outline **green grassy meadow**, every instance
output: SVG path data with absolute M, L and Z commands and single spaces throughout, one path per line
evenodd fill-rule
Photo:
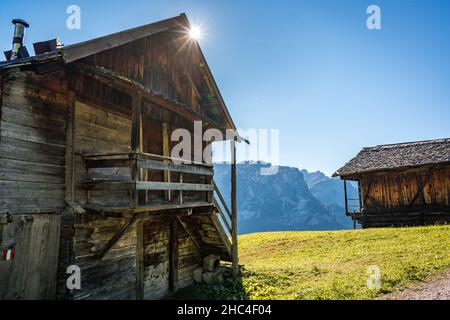
M 262 233 L 240 236 L 239 241 L 239 249 L 240 263 L 244 265 L 241 279 L 221 285 L 210 286 L 200 285 L 189 289 L 190 298 L 211 299 L 317 300 L 326 299 L 372 299 L 405 287 L 439 273 L 450 268 L 450 226 L 425 227 L 393 229 L 374 229 L 350 231 L 320 232 L 288 232 Z M 378 266 L 381 273 L 381 287 L 369 289 L 367 283 L 369 277 L 368 266 Z

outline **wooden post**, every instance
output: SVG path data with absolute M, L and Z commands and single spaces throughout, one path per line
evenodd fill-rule
M 74 146 L 75 124 L 75 93 L 69 89 L 67 99 L 67 105 L 68 111 L 66 139 L 66 175 L 65 184 L 66 182 L 65 199 L 68 201 L 74 201 L 74 171 L 75 167 L 74 162 Z
M 132 117 L 131 140 L 131 148 L 134 153 L 141 153 L 142 141 L 142 100 L 140 95 L 134 95 L 132 98 Z M 135 188 L 132 192 L 131 203 L 131 207 L 135 208 L 138 207 L 139 201 L 139 193 Z M 132 180 L 135 182 L 139 180 L 140 176 L 139 168 L 137 166 L 137 160 L 135 164 L 132 168 Z
M 141 149 L 142 131 L 141 133 L 142 123 L 142 101 L 140 95 L 134 95 L 132 98 L 132 114 L 131 143 L 131 147 L 132 151 L 138 153 L 142 151 Z
M 143 225 L 143 221 L 139 221 L 136 225 L 136 300 L 143 300 L 144 298 L 144 248 Z
M 348 207 L 348 201 L 347 184 L 347 180 L 343 180 L 344 182 L 344 187 L 345 203 L 345 212 L 347 216 L 349 214 Z
M 183 203 L 183 192 L 181 189 L 179 192 L 179 204 L 182 205 Z M 179 183 L 182 184 L 183 184 L 183 173 L 179 173 Z
M 236 141 L 234 137 L 230 142 L 231 146 L 231 191 L 232 213 L 232 259 L 233 275 L 237 277 L 239 273 L 239 269 L 238 262 L 239 264 L 238 253 L 238 248 L 237 225 L 237 186 L 236 181 L 237 183 L 236 150 Z
M 176 292 L 178 285 L 178 257 L 179 253 L 178 238 L 178 220 L 175 216 L 170 223 L 170 232 L 169 255 L 169 288 L 170 292 Z
M 162 125 L 163 145 L 163 156 L 166 157 L 170 157 L 170 145 L 168 127 L 167 123 L 163 123 Z M 171 176 L 170 171 L 165 170 L 164 173 L 164 182 L 166 182 L 170 183 L 171 181 Z M 170 201 L 172 197 L 171 192 L 171 190 L 167 190 L 165 193 L 166 200 Z M 170 162 L 166 160 L 163 162 L 167 163 Z

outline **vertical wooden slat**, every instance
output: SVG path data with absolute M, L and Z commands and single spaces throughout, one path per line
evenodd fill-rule
M 182 205 L 183 203 L 183 192 L 181 189 L 179 192 L 179 204 Z M 183 184 L 183 173 L 180 173 L 179 176 L 179 183 L 182 184 Z
M 73 91 L 69 90 L 67 94 L 67 103 L 68 115 L 67 119 L 66 140 L 66 160 L 65 158 L 66 176 L 65 181 L 66 185 L 65 198 L 69 201 L 73 201 L 74 197 L 74 167 L 75 169 L 74 160 L 74 147 L 75 125 L 75 95 Z
M 162 126 L 163 146 L 163 156 L 168 157 L 170 157 L 170 147 L 169 132 L 167 123 L 163 123 Z M 166 170 L 165 172 L 164 170 L 164 182 L 171 182 L 171 176 L 170 172 Z M 166 196 L 166 200 L 170 201 L 172 197 L 171 192 L 170 190 L 169 190 L 165 192 Z M 167 163 L 169 161 L 163 161 Z
M 237 178 L 236 155 L 236 143 L 235 139 L 230 141 L 231 147 L 231 183 L 232 221 L 232 259 L 233 275 L 236 276 L 239 274 L 239 270 L 238 263 L 239 263 L 238 256 L 238 248 L 237 225 Z
M 142 129 L 142 110 L 141 95 L 134 95 L 132 98 L 132 116 L 131 143 L 131 147 L 132 151 L 137 153 L 141 152 Z
M 136 225 L 136 300 L 143 300 L 144 296 L 144 241 L 143 222 L 139 221 Z
M 171 220 L 170 229 L 169 254 L 169 290 L 172 292 L 176 292 L 178 285 L 178 259 L 179 255 L 178 234 L 178 220 L 175 218 Z
M 142 100 L 140 95 L 134 95 L 132 98 L 132 117 L 131 140 L 131 148 L 134 153 L 140 153 L 142 145 Z M 131 206 L 135 208 L 138 206 L 139 198 L 139 192 L 133 189 L 131 197 Z M 140 173 L 136 162 L 132 169 L 132 179 L 138 182 Z
M 349 214 L 348 205 L 348 199 L 347 184 L 347 180 L 344 180 L 344 187 L 345 203 L 345 210 L 347 216 Z

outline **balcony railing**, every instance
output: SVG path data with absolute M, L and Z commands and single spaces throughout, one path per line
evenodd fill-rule
M 214 207 L 213 191 L 214 193 L 213 172 L 212 166 L 200 163 L 180 164 L 182 160 L 145 153 L 116 153 L 114 154 L 88 155 L 83 156 L 86 168 L 86 179 L 84 183 L 85 187 L 87 205 L 94 205 L 101 203 L 101 199 L 96 199 L 93 193 L 98 190 L 102 196 L 107 192 L 124 191 L 128 196 L 128 204 L 123 206 L 124 199 L 117 199 L 117 210 L 123 209 L 135 211 L 143 211 L 203 207 Z M 112 209 L 110 204 L 108 209 Z

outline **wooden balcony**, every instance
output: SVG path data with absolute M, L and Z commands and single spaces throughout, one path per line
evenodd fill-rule
M 213 175 L 213 167 L 202 163 L 180 164 L 182 160 L 144 153 L 117 153 L 115 154 L 89 155 L 83 156 L 86 168 L 86 178 L 84 182 L 86 197 L 86 208 L 102 212 L 122 214 L 130 213 L 157 212 L 169 210 L 186 210 L 187 214 L 191 213 L 194 208 L 197 214 L 209 214 L 214 204 L 213 194 L 214 190 Z M 109 193 L 118 194 L 113 202 L 106 203 L 101 198 Z

